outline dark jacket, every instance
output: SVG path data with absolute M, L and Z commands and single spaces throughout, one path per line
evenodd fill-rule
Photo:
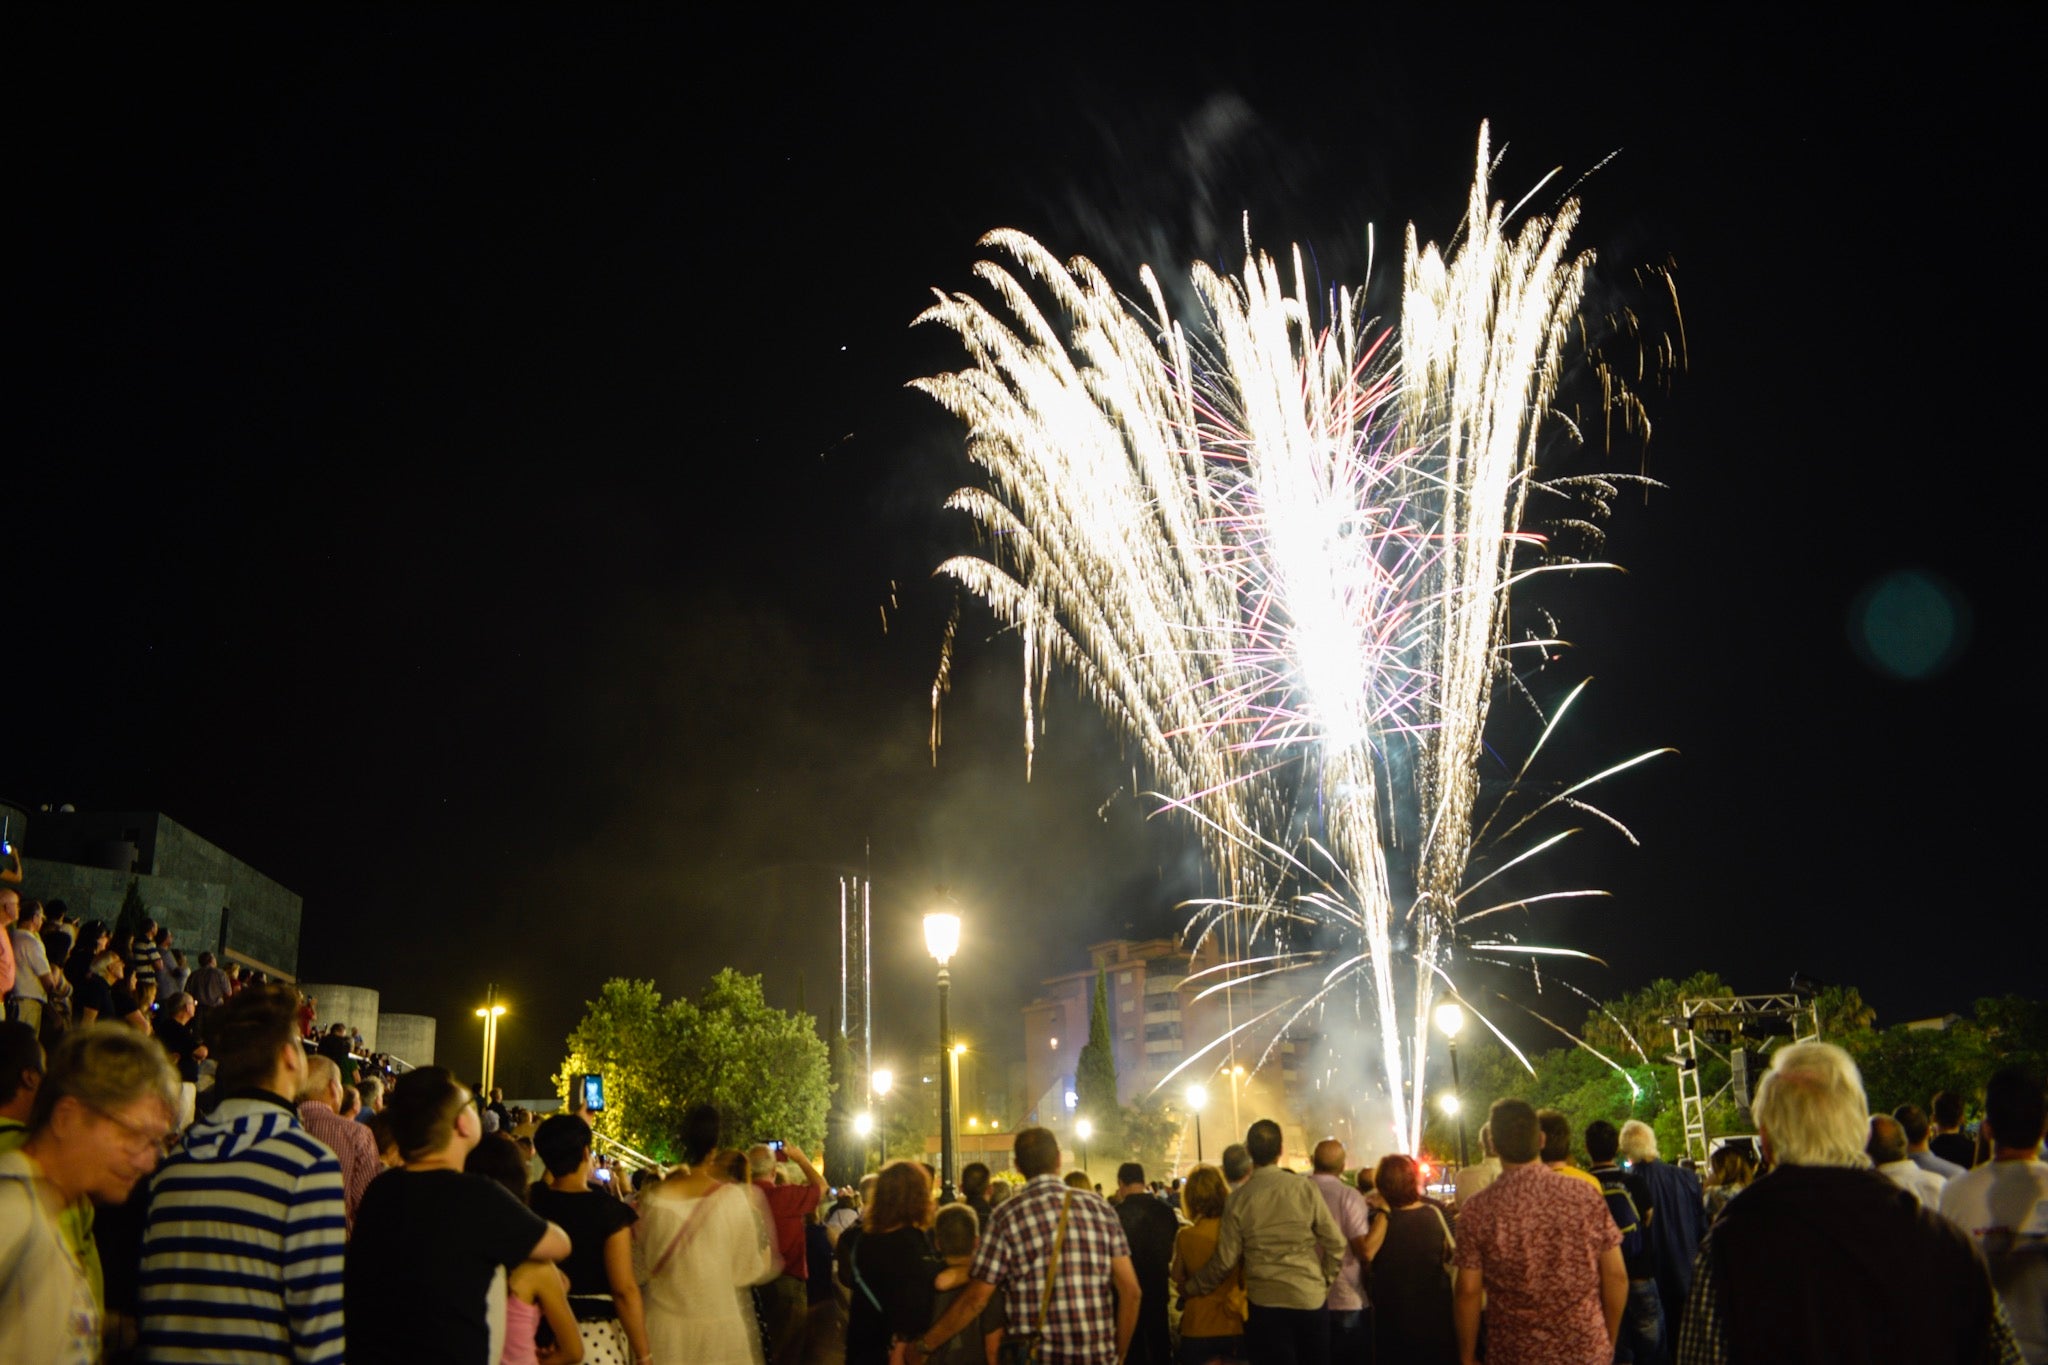
M 1996 1304 L 1985 1264 L 1967 1236 L 1888 1179 L 1869 1169 L 1787 1166 L 1760 1178 L 1731 1203 L 1706 1239 L 1729 1361 L 1829 1361 L 1842 1365 L 1984 1361 Z

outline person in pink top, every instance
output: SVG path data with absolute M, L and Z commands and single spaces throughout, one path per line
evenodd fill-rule
M 373 1134 L 367 1127 L 340 1116 L 343 1088 L 340 1073 L 333 1060 L 318 1056 L 308 1058 L 306 1080 L 299 1093 L 297 1108 L 301 1124 L 310 1135 L 333 1151 L 342 1168 L 345 1214 L 349 1230 L 353 1230 L 357 1209 L 371 1180 L 383 1170 Z
M 1597 1186 L 1547 1169 L 1541 1159 L 1543 1142 L 1536 1111 L 1524 1101 L 1504 1098 L 1493 1105 L 1488 1119 L 1503 1173 L 1459 1210 L 1454 1314 L 1461 1361 L 1475 1365 L 1482 1304 L 1487 1322 L 1487 1365 L 1609 1365 L 1629 1288 L 1619 1230 Z

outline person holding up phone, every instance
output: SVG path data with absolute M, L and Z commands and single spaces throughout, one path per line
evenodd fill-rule
M 783 1273 L 761 1289 L 763 1315 L 771 1338 L 766 1344 L 768 1361 L 783 1360 L 806 1322 L 808 1303 L 807 1285 L 810 1269 L 807 1262 L 805 1225 L 826 1191 L 826 1181 L 798 1145 L 779 1139 L 772 1139 L 756 1144 L 748 1153 L 749 1179 L 765 1196 L 774 1221 L 774 1238 L 783 1262 Z M 804 1175 L 804 1182 L 776 1183 L 777 1166 L 794 1163 Z

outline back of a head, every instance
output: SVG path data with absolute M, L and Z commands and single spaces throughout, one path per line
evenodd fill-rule
M 938 1254 L 943 1257 L 954 1258 L 972 1255 L 980 1236 L 979 1216 L 973 1208 L 964 1202 L 945 1205 L 938 1210 L 933 1227 L 933 1241 Z
M 1571 1127 L 1569 1118 L 1561 1111 L 1546 1108 L 1538 1111 L 1537 1118 L 1542 1138 L 1541 1159 L 1547 1163 L 1568 1161 L 1571 1154 Z
M 385 1111 L 402 1158 L 409 1163 L 437 1154 L 448 1147 L 455 1134 L 458 1117 L 471 1100 L 466 1090 L 447 1068 L 432 1066 L 417 1068 L 400 1077 L 391 1090 Z
M 771 1181 L 775 1175 L 776 1161 L 773 1149 L 761 1143 L 748 1149 L 747 1156 L 748 1179 L 755 1182 Z
M 158 1100 L 170 1116 L 178 1113 L 180 1082 L 163 1049 L 151 1038 L 123 1024 L 102 1022 L 68 1029 L 49 1058 L 49 1066 L 37 1088 L 27 1126 L 38 1131 L 46 1126 L 59 1101 L 69 1098 L 100 1114 L 115 1114 L 143 1098 Z
M 1910 1146 L 1917 1146 L 1926 1141 L 1929 1133 L 1929 1121 L 1927 1113 L 1919 1106 L 1910 1102 L 1897 1107 L 1891 1116 L 1898 1121 Z
M 1489 1121 L 1497 1154 L 1503 1163 L 1513 1165 L 1525 1164 L 1537 1159 L 1542 1150 L 1542 1136 L 1534 1107 L 1517 1098 L 1503 1098 L 1494 1102 L 1489 1111 Z
M 2006 1067 L 1991 1076 L 1986 1089 L 1985 1119 L 1997 1147 L 2002 1149 L 2037 1148 L 2048 1128 L 2048 1112 L 2044 1112 L 2044 1096 L 2041 1076 L 2020 1067 Z
M 1618 1135 L 1619 1148 L 1622 1155 L 1633 1165 L 1638 1165 L 1658 1159 L 1659 1151 L 1656 1135 L 1650 1125 L 1640 1120 L 1630 1119 L 1622 1125 Z
M 45 1056 L 34 1027 L 21 1021 L 0 1021 L 0 1105 L 11 1104 L 22 1090 L 24 1072 L 40 1076 L 45 1072 Z
M 364 1105 L 371 1105 L 384 1094 L 384 1083 L 380 1077 L 372 1075 L 361 1077 L 357 1084 Z
M 1119 1187 L 1145 1184 L 1145 1176 L 1142 1164 L 1135 1162 L 1124 1162 L 1118 1167 L 1117 1180 Z
M 1865 1151 L 1872 1162 L 1881 1165 L 1905 1160 L 1907 1154 L 1904 1130 L 1897 1120 L 1887 1115 L 1877 1114 L 1870 1116 Z
M 300 1001 L 297 991 L 288 985 L 276 984 L 245 988 L 208 1017 L 206 1029 L 210 1054 L 217 1063 L 216 1085 L 223 1096 L 242 1089 L 270 1086 L 278 1070 L 282 1049 L 299 1046 L 297 1015 Z
M 1614 1161 L 1619 1151 L 1619 1132 L 1613 1124 L 1605 1120 L 1595 1120 L 1587 1125 L 1584 1135 L 1584 1140 L 1588 1156 L 1595 1164 L 1606 1164 Z
M 1486 1157 L 1497 1157 L 1490 1121 L 1485 1123 L 1480 1126 L 1478 1137 L 1482 1151 Z
M 1843 1049 L 1828 1043 L 1808 1042 L 1785 1046 L 1773 1054 L 1771 1067 L 1760 1082 L 1751 1108 L 1775 1161 L 1783 1166 L 1867 1167 L 1868 1110 L 1860 1075 L 1854 1061 Z
M 1013 1161 L 1019 1173 L 1028 1180 L 1043 1175 L 1056 1173 L 1059 1165 L 1059 1151 L 1057 1139 L 1048 1129 L 1041 1127 L 1029 1127 L 1019 1131 L 1013 1142 Z
M 1311 1157 L 1312 1170 L 1318 1174 L 1341 1175 L 1344 1167 L 1346 1153 L 1341 1143 L 1332 1138 L 1326 1138 L 1316 1144 Z
M 932 1179 L 921 1163 L 897 1159 L 880 1171 L 874 1199 L 864 1213 L 864 1230 L 869 1233 L 880 1233 L 904 1227 L 923 1226 L 931 1205 Z
M 717 1150 L 720 1142 L 722 1127 L 721 1117 L 716 1107 L 709 1104 L 697 1104 L 685 1112 L 679 1136 L 684 1163 L 693 1167 L 703 1162 Z
M 1230 1144 L 1223 1152 L 1221 1158 L 1221 1172 L 1227 1182 L 1234 1187 L 1250 1175 L 1253 1166 L 1253 1159 L 1245 1144 Z
M 962 1199 L 972 1199 L 985 1196 L 991 1182 L 992 1174 L 989 1167 L 984 1163 L 978 1161 L 966 1164 L 960 1172 L 959 1188 Z
M 502 1133 L 485 1136 L 467 1156 L 464 1163 L 465 1172 L 486 1176 L 501 1185 L 522 1204 L 528 1203 L 527 1163 L 515 1140 Z
M 1270 1166 L 1278 1162 L 1282 1149 L 1282 1136 L 1280 1126 L 1270 1119 L 1262 1119 L 1255 1122 L 1247 1132 L 1245 1147 L 1256 1167 Z
M 340 1084 L 341 1074 L 336 1064 L 327 1057 L 315 1055 L 308 1058 L 306 1074 L 295 1099 L 302 1103 L 310 1100 L 324 1102 L 331 1087 Z
M 1092 1183 L 1086 1171 L 1076 1170 L 1068 1172 L 1064 1179 L 1064 1183 L 1069 1187 L 1086 1192 L 1092 1190 Z
M 1944 1129 L 1955 1129 L 1961 1125 L 1964 1113 L 1964 1102 L 1960 1096 L 1946 1090 L 1936 1092 L 1929 1103 L 1933 1122 Z
M 1420 1167 L 1412 1157 L 1398 1153 L 1384 1156 L 1377 1165 L 1374 1175 L 1374 1187 L 1391 1207 L 1404 1208 L 1416 1203 L 1421 1197 Z
M 536 1129 L 532 1138 L 534 1150 L 541 1159 L 550 1176 L 560 1178 L 577 1170 L 591 1145 L 591 1129 L 580 1117 L 566 1114 L 557 1114 L 546 1119 Z
M 871 1205 L 874 1199 L 876 1190 L 879 1180 L 879 1174 L 871 1172 L 862 1176 L 858 1186 L 858 1194 L 860 1201 L 863 1206 Z
M 1181 1191 L 1182 1207 L 1191 1221 L 1221 1216 L 1229 1191 L 1223 1175 L 1215 1166 L 1199 1165 L 1189 1174 Z

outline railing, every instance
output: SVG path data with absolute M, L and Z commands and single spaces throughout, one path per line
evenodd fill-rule
M 633 1168 L 649 1170 L 659 1174 L 664 1170 L 663 1164 L 652 1157 L 592 1129 L 592 1144 L 613 1158 L 615 1163 Z

